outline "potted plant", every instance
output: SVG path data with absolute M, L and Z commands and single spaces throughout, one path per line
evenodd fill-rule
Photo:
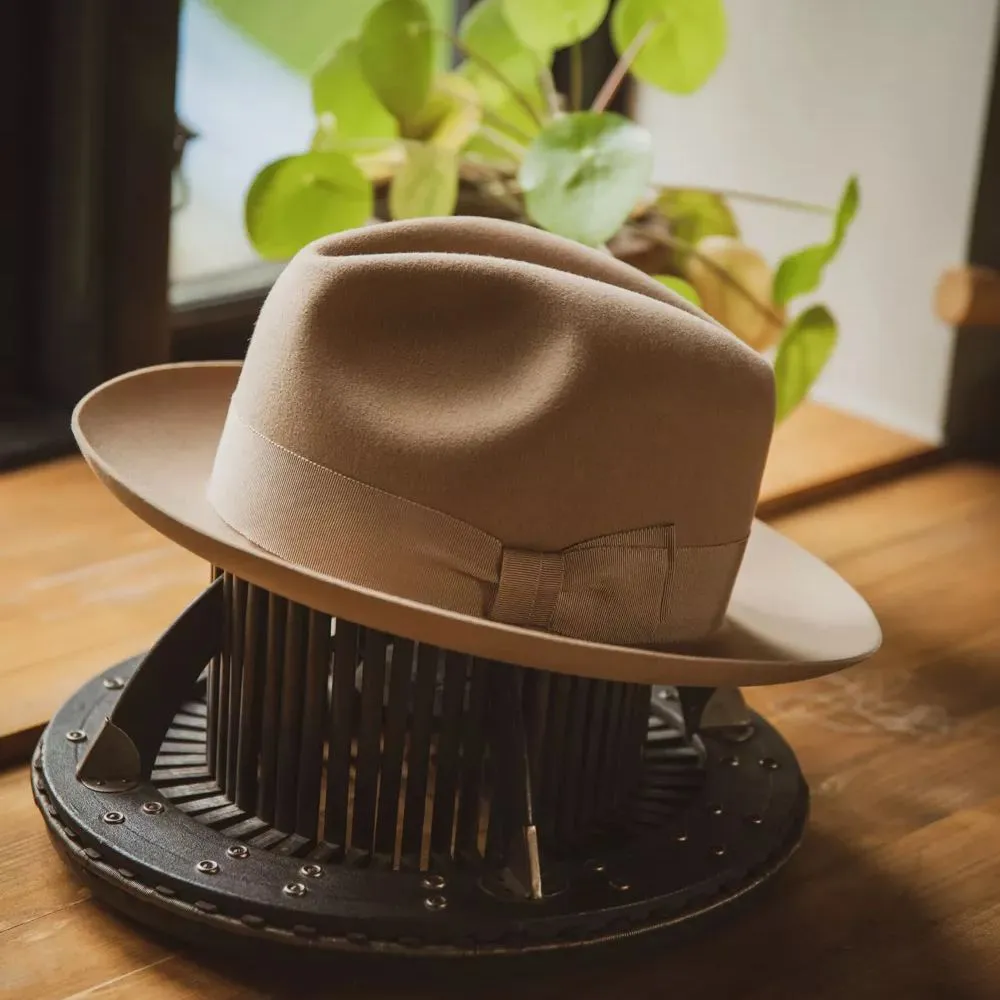
M 456 38 L 434 27 L 424 0 L 385 0 L 370 12 L 359 35 L 336 48 L 310 80 L 317 124 L 311 148 L 263 167 L 246 195 L 245 218 L 250 241 L 265 258 L 283 259 L 316 237 L 381 219 L 453 214 L 484 214 L 527 222 L 590 245 L 604 247 L 694 301 L 758 351 L 773 351 L 780 421 L 803 399 L 836 346 L 837 326 L 829 309 L 817 303 L 793 314 L 789 304 L 819 287 L 825 267 L 839 250 L 860 202 L 857 180 L 849 179 L 836 208 L 828 209 L 772 197 L 652 185 L 652 138 L 645 128 L 607 108 L 628 74 L 670 93 L 693 94 L 711 77 L 726 51 L 727 30 L 723 0 L 481 0 L 465 13 Z M 785 209 L 829 212 L 832 227 L 827 241 L 790 253 L 773 269 L 759 252 L 742 241 L 729 201 L 737 196 L 755 198 Z M 620 58 L 589 107 L 581 107 L 580 43 L 601 25 L 610 10 L 611 39 Z M 569 47 L 573 55 L 570 94 L 557 93 L 550 68 L 554 52 Z M 462 55 L 462 63 L 452 72 L 437 71 L 435 52 L 443 35 Z

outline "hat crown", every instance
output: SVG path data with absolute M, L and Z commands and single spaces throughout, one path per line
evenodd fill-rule
M 450 218 L 387 224 L 322 239 L 301 250 L 280 276 L 261 310 L 229 416 L 283 452 L 386 495 L 443 515 L 492 536 L 507 550 L 556 553 L 592 539 L 654 526 L 671 526 L 669 546 L 688 549 L 737 546 L 737 557 L 727 571 L 714 576 L 713 618 L 720 617 L 750 528 L 773 424 L 774 392 L 770 366 L 719 324 L 650 278 L 602 253 L 525 226 L 484 219 Z M 328 512 L 329 530 L 338 530 L 337 499 Z M 290 517 L 298 497 L 287 496 Z

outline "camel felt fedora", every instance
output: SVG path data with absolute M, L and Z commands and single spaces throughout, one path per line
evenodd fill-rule
M 483 657 L 585 676 L 665 684 L 742 685 L 789 681 L 838 669 L 871 655 L 881 641 L 879 627 L 864 600 L 829 567 L 753 518 L 773 422 L 773 376 L 766 362 L 713 320 L 656 282 L 609 256 L 525 226 L 484 219 L 449 218 L 385 224 L 322 239 L 303 249 L 286 267 L 264 304 L 244 363 L 179 364 L 137 371 L 100 386 L 79 403 L 72 422 L 82 452 L 96 473 L 131 510 L 176 542 L 240 577 L 334 616 Z

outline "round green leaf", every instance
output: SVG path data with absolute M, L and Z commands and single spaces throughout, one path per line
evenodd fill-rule
M 386 0 L 371 12 L 365 22 L 360 39 L 359 59 L 363 72 L 374 93 L 388 111 L 401 121 L 414 117 L 423 107 L 431 87 L 434 65 L 434 42 L 429 14 L 422 0 Z
M 393 179 L 389 194 L 389 207 L 392 218 L 399 219 L 452 215 L 457 201 L 458 187 L 458 162 L 455 153 L 448 148 L 428 143 L 412 143 L 407 148 L 406 160 Z
M 612 38 L 618 52 L 622 53 L 645 26 L 652 21 L 654 26 L 631 67 L 632 73 L 640 79 L 668 92 L 686 94 L 696 91 L 711 77 L 725 53 L 727 41 L 727 22 L 722 0 L 618 0 L 611 19 Z
M 539 71 L 551 58 L 551 49 L 534 49 L 525 43 L 514 31 L 504 15 L 503 0 L 481 0 L 470 8 L 462 20 L 459 31 L 459 40 L 471 58 L 462 65 L 461 71 L 477 88 L 486 106 L 495 107 L 512 101 L 511 89 L 483 64 L 488 64 L 541 110 L 544 106 L 538 82 Z
M 281 159 L 266 166 L 255 178 L 247 194 L 245 206 L 245 226 L 252 244 L 263 257 L 270 259 L 287 259 L 312 240 L 331 233 L 360 226 L 372 216 L 373 196 L 370 183 L 350 159 L 340 152 L 310 152 L 305 154 Z
M 503 10 L 507 20 L 518 36 L 533 49 L 554 49 L 569 46 L 591 35 L 602 22 L 608 10 L 610 0 L 532 0 L 503 0 Z
M 657 200 L 657 208 L 669 223 L 671 234 L 676 238 L 695 246 L 702 239 L 710 235 L 740 236 L 737 223 L 726 201 L 722 196 L 709 192 L 675 188 L 669 188 L 662 191 Z
M 339 47 L 311 78 L 313 105 L 316 116 L 324 118 L 327 127 L 340 136 L 347 138 L 394 138 L 398 133 L 397 121 L 381 104 L 362 71 L 359 54 L 360 46 L 358 40 L 351 40 Z
M 654 275 L 655 280 L 659 282 L 679 295 L 688 301 L 699 307 L 702 305 L 700 297 L 692 285 L 683 279 L 672 275 Z
M 787 256 L 780 263 L 774 279 L 773 298 L 776 303 L 783 304 L 795 297 L 814 291 L 821 283 L 825 269 L 839 251 L 848 229 L 856 214 L 860 203 L 860 193 L 857 178 L 852 176 L 846 184 L 835 214 L 833 232 L 828 242 L 811 246 Z
M 521 167 L 519 177 L 528 212 L 535 221 L 548 230 L 590 245 L 602 244 L 618 230 L 648 186 L 653 163 L 652 140 L 647 131 L 624 117 L 611 113 L 577 112 L 558 118 L 546 125 L 529 147 Z
M 799 315 L 789 326 L 780 342 L 776 356 L 774 369 L 776 388 L 776 421 L 781 421 L 804 399 L 829 359 L 837 342 L 837 325 L 832 315 L 823 305 L 817 305 L 809 308 Z

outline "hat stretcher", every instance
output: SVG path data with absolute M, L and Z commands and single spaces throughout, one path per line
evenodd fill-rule
M 809 795 L 791 750 L 764 720 L 747 710 L 735 689 L 675 688 L 576 677 L 484 660 L 337 620 L 224 573 L 185 611 L 147 656 L 117 665 L 86 684 L 55 716 L 39 743 L 32 774 L 35 794 L 57 848 L 99 899 L 143 923 L 202 945 L 445 956 L 515 953 L 610 941 L 653 929 L 664 931 L 720 914 L 756 890 L 781 868 L 799 844 Z

